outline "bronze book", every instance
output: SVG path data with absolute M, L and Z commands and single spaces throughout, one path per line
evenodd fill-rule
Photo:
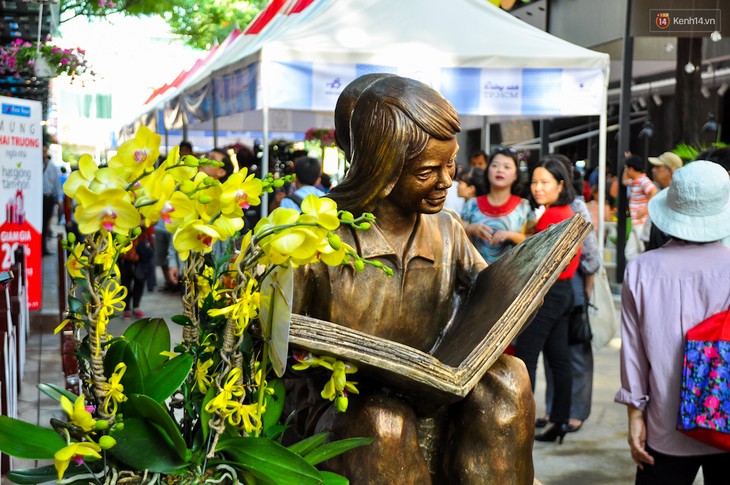
M 336 324 L 296 314 L 292 315 L 290 331 L 290 345 L 320 355 L 331 355 L 357 365 L 360 371 L 352 377 L 359 381 L 365 379 L 383 383 L 395 391 L 419 399 L 425 396 L 443 403 L 454 402 L 467 395 L 542 305 L 543 297 L 578 250 L 592 226 L 577 214 L 572 218 L 552 226 L 518 245 L 479 274 L 472 288 L 432 350 L 426 353 L 403 344 L 367 334 Z

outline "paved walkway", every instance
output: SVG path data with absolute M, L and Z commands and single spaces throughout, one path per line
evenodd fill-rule
M 611 344 L 595 353 L 594 393 L 592 413 L 579 432 L 568 434 L 563 444 L 535 442 L 533 454 L 537 478 L 545 485 L 612 485 L 633 483 L 634 466 L 630 459 L 626 437 L 627 428 L 625 407 L 613 402 L 613 397 L 619 386 L 619 339 L 614 339 Z M 57 324 L 58 293 L 56 256 L 43 257 L 43 307 L 39 314 L 45 318 L 34 318 L 35 324 L 28 343 L 27 362 L 19 406 L 21 419 L 47 426 L 50 417 L 64 418 L 57 404 L 40 393 L 34 386 L 40 382 L 51 382 L 61 385 L 63 381 L 60 363 L 59 337 L 51 332 Z M 142 299 L 141 309 L 148 315 L 168 317 L 181 312 L 182 304 L 180 295 L 158 292 L 146 292 Z M 536 392 L 537 400 L 537 416 L 544 414 L 544 376 L 539 373 Z M 110 324 L 110 333 L 119 335 L 130 322 L 118 319 Z M 23 468 L 35 466 L 34 462 L 16 461 L 16 467 Z M 3 478 L 2 484 L 10 483 Z M 694 483 L 701 484 L 701 478 Z

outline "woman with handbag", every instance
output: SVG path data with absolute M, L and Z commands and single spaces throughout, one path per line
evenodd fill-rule
M 573 309 L 574 298 L 571 281 L 578 267 L 580 255 L 580 248 L 567 267 L 561 274 L 545 296 L 543 304 L 532 321 L 518 337 L 515 350 L 515 356 L 523 360 L 530 376 L 532 388 L 534 393 L 537 362 L 541 351 L 549 359 L 552 369 L 554 389 L 550 419 L 551 423 L 542 434 L 534 436 L 537 441 L 562 441 L 568 430 L 568 425 L 571 401 L 572 374 L 568 344 L 568 322 Z M 540 162 L 533 171 L 531 185 L 532 201 L 534 206 L 542 206 L 545 210 L 536 223 L 534 232 L 538 233 L 559 222 L 571 218 L 574 214 L 569 205 L 575 197 L 571 178 L 563 163 L 556 159 L 548 157 Z
M 582 244 L 579 266 L 571 281 L 574 298 L 574 305 L 570 317 L 568 328 L 568 339 L 572 373 L 571 407 L 568 432 L 577 432 L 591 413 L 594 362 L 591 342 L 592 338 L 591 326 L 588 320 L 587 308 L 592 289 L 595 274 L 600 268 L 600 256 L 595 232 L 591 231 Z M 557 159 L 564 164 L 572 176 L 573 188 L 576 195 L 570 206 L 574 213 L 579 214 L 592 223 L 591 215 L 586 205 L 581 191 L 584 185 L 582 174 L 565 155 L 551 154 L 546 157 Z M 544 357 L 543 361 L 546 375 L 546 415 L 536 420 L 536 427 L 541 428 L 548 424 L 552 406 L 553 392 L 553 382 L 549 359 Z
M 702 466 L 705 485 L 728 484 L 726 465 L 730 455 L 686 436 L 676 429 L 680 404 L 680 388 L 683 368 L 684 340 L 687 331 L 710 316 L 727 309 L 730 305 L 730 250 L 718 241 L 730 235 L 730 176 L 721 166 L 707 161 L 695 161 L 676 171 L 669 186 L 650 200 L 648 208 L 652 222 L 672 238 L 664 247 L 639 255 L 626 266 L 622 294 L 622 317 L 621 388 L 615 396 L 615 401 L 627 405 L 631 456 L 637 467 L 636 484 L 692 485 L 698 470 Z

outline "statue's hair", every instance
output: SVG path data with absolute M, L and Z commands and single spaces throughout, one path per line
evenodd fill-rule
M 338 146 L 344 152 L 346 160 L 350 161 L 350 148 L 351 144 L 350 139 L 351 133 L 350 124 L 353 110 L 356 102 L 361 93 L 377 81 L 386 77 L 391 77 L 396 75 L 389 73 L 370 73 L 358 77 L 347 85 L 340 94 L 337 100 L 334 114 L 335 136 L 335 140 Z
M 358 215 L 363 212 L 372 211 L 379 201 L 388 196 L 397 182 L 406 163 L 420 155 L 432 138 L 444 141 L 452 140 L 460 129 L 458 114 L 451 104 L 437 92 L 422 82 L 397 76 L 388 76 L 375 81 L 360 94 L 355 103 L 350 122 L 351 163 L 345 178 L 328 195 L 337 201 L 339 207 Z

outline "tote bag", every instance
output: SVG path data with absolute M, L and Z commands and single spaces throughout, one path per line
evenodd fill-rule
M 686 337 L 679 410 L 677 429 L 687 435 L 709 445 L 730 452 L 730 391 L 728 387 L 730 380 L 730 310 L 711 316 L 688 331 Z
M 609 343 L 616 333 L 618 327 L 618 323 L 613 296 L 605 270 L 602 266 L 595 276 L 593 290 L 588 305 L 588 319 L 590 324 L 592 335 L 592 345 L 595 351 L 600 349 Z

